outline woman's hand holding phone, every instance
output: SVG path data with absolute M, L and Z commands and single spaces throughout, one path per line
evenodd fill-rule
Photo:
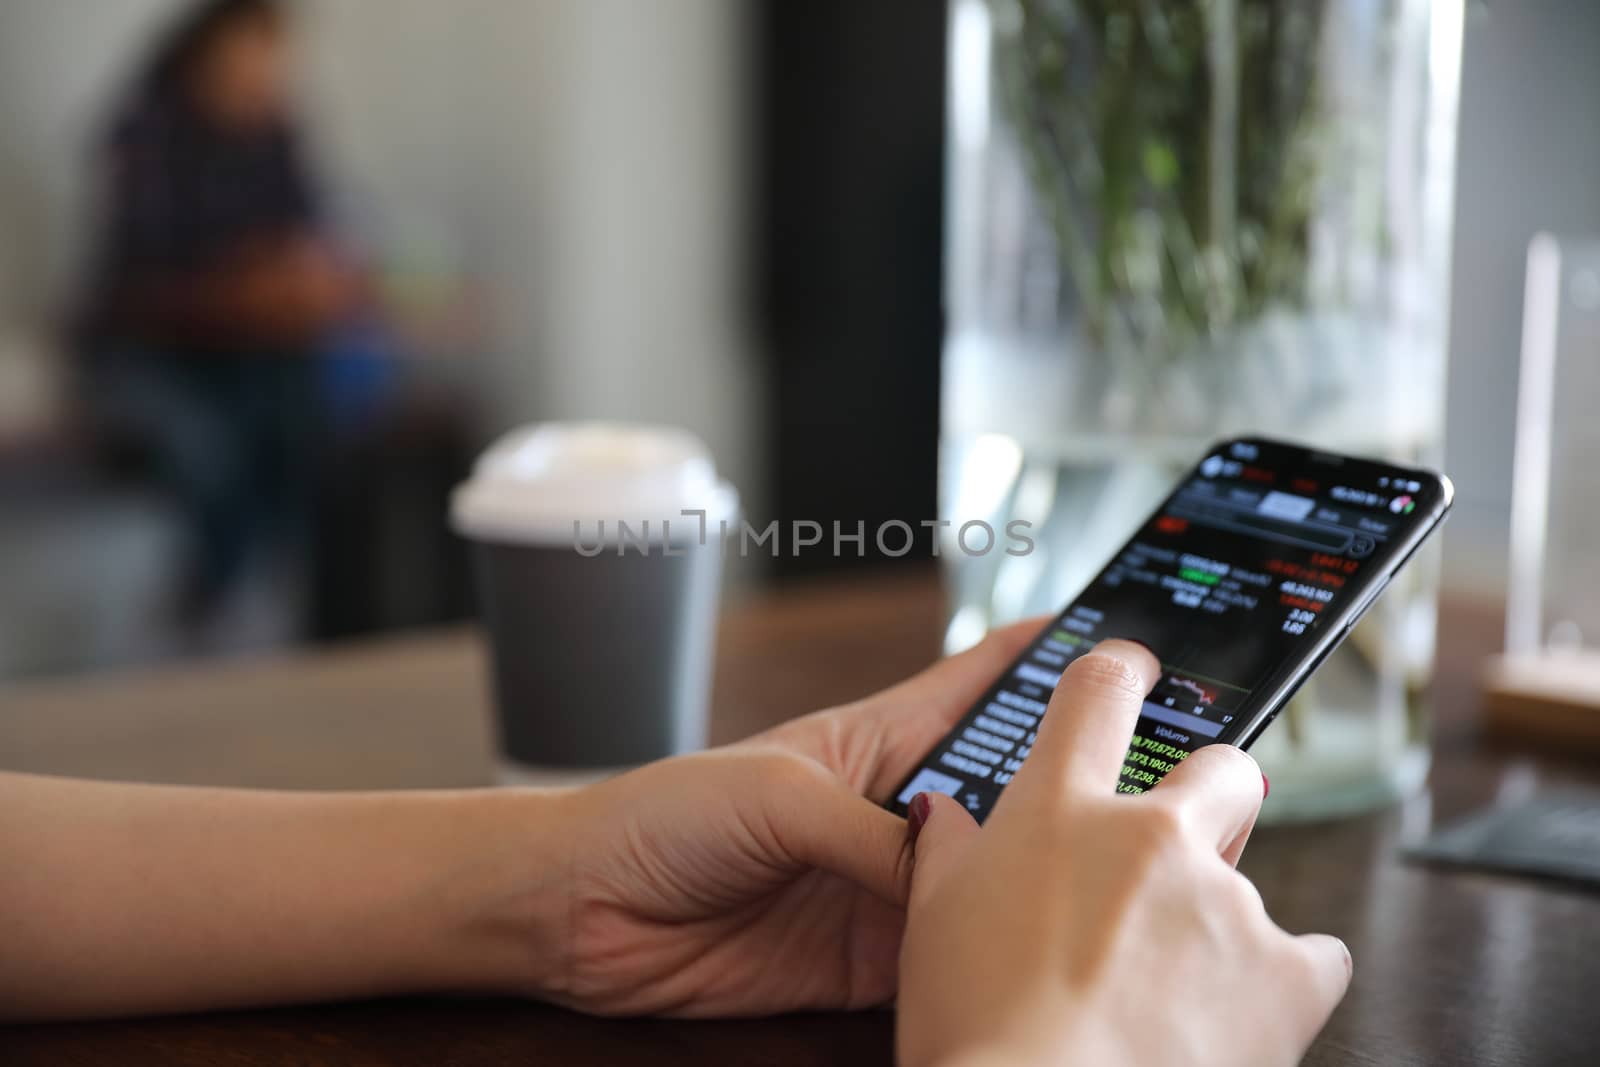
M 1320 933 L 1293 937 L 1271 922 L 1254 887 L 1233 869 L 1263 798 L 1264 781 L 1253 759 L 1239 749 L 1218 744 L 1197 750 L 1150 793 L 1134 797 L 1113 792 L 1143 698 L 1157 680 L 1159 665 L 1146 649 L 1128 641 L 1107 641 L 1071 664 L 1051 701 L 1033 751 L 982 830 L 952 798 L 924 793 L 913 802 L 914 870 L 900 970 L 898 1053 L 902 1064 L 1288 1064 L 1296 1062 L 1346 991 L 1352 965 L 1343 943 Z
M 871 697 L 799 718 L 732 746 L 660 762 L 565 796 L 562 834 L 572 842 L 554 880 L 565 896 L 556 910 L 565 925 L 558 939 L 567 957 L 553 977 L 547 967 L 527 991 L 595 1013 L 710 1017 L 880 1006 L 893 999 L 910 868 L 906 823 L 882 806 L 916 762 L 1038 632 L 1042 619 L 997 630 L 982 644 Z

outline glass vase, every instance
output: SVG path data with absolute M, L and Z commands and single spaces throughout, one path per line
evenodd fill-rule
M 1218 437 L 1247 432 L 1407 463 L 1437 465 L 1442 447 L 1448 272 L 1462 0 L 1167 0 L 1109 5 L 1077 0 L 954 0 L 950 16 L 946 301 L 940 490 L 943 519 L 1032 522 L 1036 551 L 1022 557 L 943 552 L 953 607 L 945 644 L 952 650 L 971 644 L 992 624 L 1057 609 L 1081 590 L 1183 471 Z M 1252 750 L 1274 782 L 1268 817 L 1316 817 L 1371 808 L 1418 788 L 1429 765 L 1426 691 L 1433 661 L 1438 565 L 1428 557 L 1415 561 Z

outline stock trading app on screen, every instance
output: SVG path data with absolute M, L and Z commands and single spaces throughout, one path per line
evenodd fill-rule
M 1133 638 L 1151 647 L 1161 660 L 1161 677 L 1145 703 L 1121 773 L 1119 792 L 1144 792 L 1199 746 L 1234 739 L 1246 724 L 1244 710 L 1254 690 L 1325 629 L 1351 595 L 1362 569 L 1380 559 L 1408 521 L 1420 483 L 1400 477 L 1343 484 L 1337 473 L 1284 471 L 1250 461 L 1255 447 L 1236 444 L 1234 453 L 1208 456 L 1096 579 L 928 757 L 895 798 L 902 805 L 923 790 L 955 795 L 981 820 L 1028 756 L 1050 696 L 1067 665 L 1104 637 Z

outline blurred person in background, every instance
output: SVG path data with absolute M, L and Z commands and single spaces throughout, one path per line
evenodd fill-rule
M 125 100 L 119 102 L 98 152 L 104 199 L 79 339 L 90 409 L 108 452 L 143 459 L 180 502 L 193 547 L 193 562 L 182 601 L 191 622 L 204 620 L 254 564 L 271 564 L 307 539 L 322 407 L 319 356 L 364 302 L 363 283 L 337 247 L 319 211 L 319 193 L 302 157 L 301 138 L 289 96 L 290 17 L 280 0 L 206 0 L 183 14 L 157 43 Z

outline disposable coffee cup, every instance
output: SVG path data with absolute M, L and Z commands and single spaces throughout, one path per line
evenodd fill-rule
M 501 752 L 514 771 L 622 767 L 705 747 L 725 531 L 738 519 L 738 493 L 718 475 L 705 444 L 686 431 L 666 427 L 605 423 L 551 423 L 515 430 L 487 449 L 452 499 L 452 525 L 473 547 L 480 604 L 486 628 Z

